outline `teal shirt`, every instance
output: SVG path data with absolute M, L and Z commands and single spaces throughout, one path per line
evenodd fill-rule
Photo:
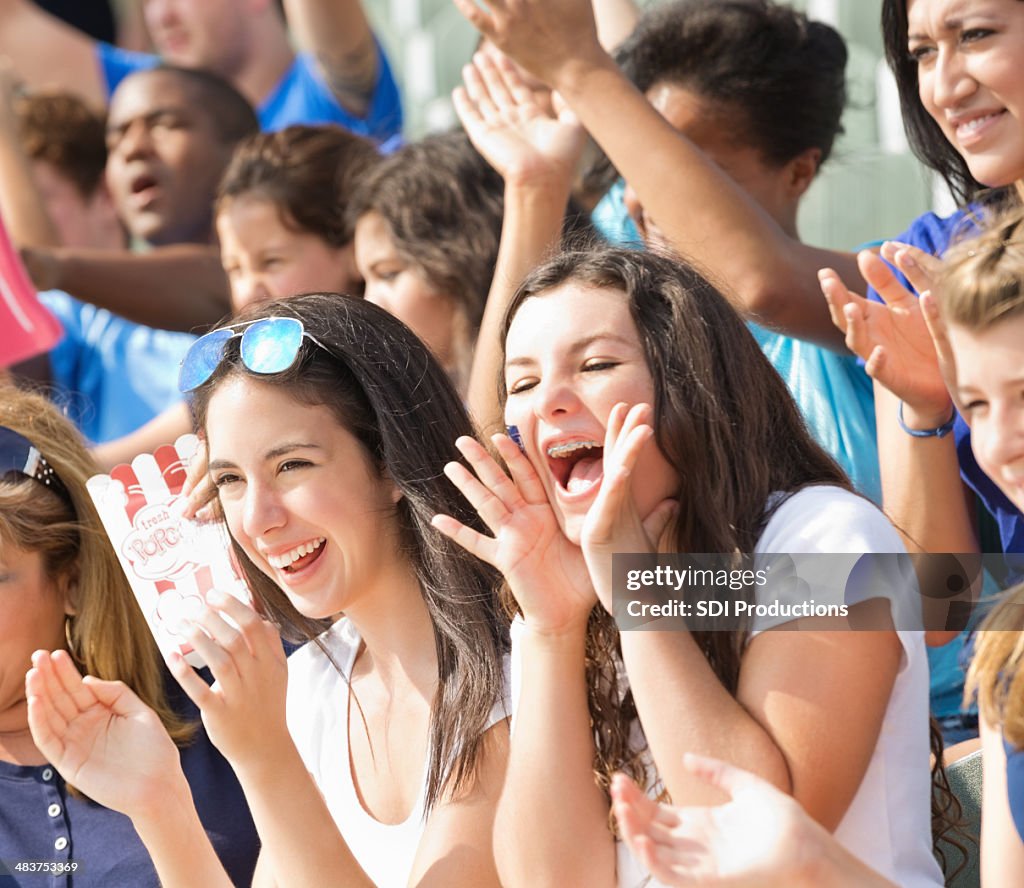
M 881 491 L 872 382 L 853 355 L 841 355 L 809 342 L 787 336 L 749 321 L 748 327 L 769 360 L 786 383 L 813 437 L 842 467 L 858 492 L 881 505 Z

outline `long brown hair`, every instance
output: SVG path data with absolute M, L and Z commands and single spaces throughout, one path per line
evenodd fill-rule
M 301 403 L 324 406 L 361 443 L 372 465 L 398 487 L 402 495 L 395 508 L 402 550 L 416 574 L 432 624 L 438 664 L 438 687 L 430 713 L 430 748 L 426 792 L 427 811 L 447 792 L 454 795 L 469 789 L 482 756 L 484 728 L 503 691 L 502 657 L 508 646 L 508 622 L 501 615 L 497 597 L 498 576 L 495 571 L 436 530 L 430 521 L 437 513 L 448 514 L 483 532 L 483 523 L 442 472 L 445 463 L 462 459 L 453 442 L 460 436 L 474 434 L 466 411 L 443 369 L 422 342 L 391 314 L 362 299 L 334 294 L 309 294 L 250 307 L 234 321 L 243 323 L 270 317 L 296 317 L 322 347 L 304 347 L 294 366 L 279 373 L 257 377 L 266 384 L 276 386 Z M 314 641 L 325 628 L 324 623 L 301 616 L 279 587 L 250 561 L 236 541 L 233 547 L 255 598 L 286 637 L 296 641 Z M 223 360 L 209 381 L 195 391 L 195 410 L 199 427 L 206 428 L 211 395 L 227 378 L 248 373 L 241 361 L 237 339 L 228 342 Z
M 611 248 L 563 252 L 531 273 L 517 291 L 505 318 L 503 341 L 521 304 L 568 281 L 625 293 L 653 381 L 655 442 L 681 479 L 673 538 L 667 541 L 673 552 L 750 554 L 771 515 L 788 495 L 815 483 L 851 488 L 841 469 L 811 437 L 785 385 L 732 307 L 704 277 L 683 262 L 648 252 Z M 600 784 L 606 788 L 613 770 L 622 769 L 644 783 L 639 756 L 629 745 L 630 724 L 637 714 L 630 694 L 620 701 L 617 689 L 618 632 L 611 617 L 600 606 L 591 614 L 587 639 L 588 701 L 598 743 L 594 769 Z M 736 694 L 746 631 L 691 633 L 728 693 Z

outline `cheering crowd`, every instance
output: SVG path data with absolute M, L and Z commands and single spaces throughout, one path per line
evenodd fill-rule
M 882 0 L 880 28 L 913 153 L 948 186 L 960 209 L 908 219 L 905 232 L 854 254 L 804 244 L 797 210 L 842 131 L 848 49 L 835 29 L 773 0 L 617 0 L 452 0 L 480 37 L 452 98 L 460 127 L 404 141 L 397 80 L 358 0 L 138 0 L 156 55 L 98 40 L 25 0 L 0 0 L 0 214 L 43 304 L 64 330 L 53 349 L 0 370 L 0 886 L 144 886 L 530 886 L 939 886 L 967 876 L 985 888 L 1024 885 L 1024 592 L 1017 585 L 1024 534 L 1024 10 L 1022 0 Z M 195 430 L 201 441 L 186 484 L 187 514 L 223 526 L 250 600 L 216 591 L 175 629 L 205 665 L 158 651 L 86 481 Z M 844 615 L 708 622 L 623 623 L 619 558 L 712 554 L 734 567 L 785 554 L 833 566 L 880 554 L 889 567 L 842 574 Z M 794 613 L 838 579 L 823 572 L 810 580 L 733 590 L 753 611 Z M 980 837 L 965 819 L 946 770 L 981 755 Z M 969 607 L 934 618 L 927 603 L 964 591 Z

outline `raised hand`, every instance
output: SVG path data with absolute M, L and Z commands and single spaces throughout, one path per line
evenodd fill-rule
M 632 492 L 633 471 L 641 454 L 651 441 L 654 433 L 650 423 L 654 414 L 650 405 L 642 403 L 629 406 L 619 402 L 612 410 L 608 418 L 603 453 L 603 475 L 599 492 L 585 519 L 581 534 L 581 546 L 594 587 L 603 606 L 612 613 L 612 556 L 616 553 L 651 553 L 657 551 L 660 537 L 676 509 L 676 500 L 665 499 L 646 517 L 638 513 Z
M 210 739 L 236 770 L 250 765 L 261 766 L 273 761 L 274 750 L 290 742 L 286 724 L 285 703 L 287 684 L 287 663 L 277 630 L 246 605 L 229 595 L 212 592 L 207 595 L 208 608 L 183 634 L 209 667 L 216 681 L 211 687 L 175 652 L 167 661 L 173 675 L 198 708 Z
M 121 682 L 102 681 L 91 676 L 82 679 L 66 651 L 37 651 L 32 658 L 33 667 L 26 676 L 29 723 L 36 746 L 61 775 L 93 800 L 134 819 L 154 815 L 184 783 L 178 751 L 157 715 Z
M 934 346 L 918 298 L 903 286 L 884 262 L 870 251 L 862 251 L 858 256 L 858 264 L 864 278 L 885 299 L 884 303 L 873 302 L 847 289 L 834 270 L 826 268 L 819 271 L 819 279 L 834 324 L 845 333 L 847 346 L 865 361 L 865 368 L 869 375 L 918 413 L 940 418 L 937 425 L 949 417 L 951 404 Z M 914 274 L 921 283 L 932 280 L 932 273 L 919 271 Z
M 946 324 L 940 313 L 934 294 L 929 290 L 922 292 L 920 300 L 922 312 L 933 342 L 941 374 L 956 408 L 965 417 L 969 415 L 963 408 L 956 394 L 956 370 L 955 359 Z
M 683 761 L 686 771 L 727 792 L 733 800 L 718 807 L 677 807 L 653 802 L 624 774 L 615 775 L 612 785 L 613 810 L 625 842 L 654 878 L 667 885 L 684 886 L 698 884 L 712 888 L 757 888 L 802 885 L 823 841 L 830 841 L 822 828 L 805 813 L 798 803 L 762 779 L 726 763 L 687 753 Z
M 528 625 L 542 632 L 557 632 L 585 621 L 596 601 L 581 551 L 564 536 L 553 513 L 540 480 L 527 458 L 506 435 L 496 435 L 491 439 L 512 473 L 508 476 L 481 445 L 474 438 L 462 437 L 455 444 L 475 471 L 475 475 L 460 463 L 452 462 L 445 465 L 445 473 L 476 510 L 494 536 L 485 536 L 447 515 L 436 515 L 432 521 L 435 527 L 471 553 L 492 565 L 504 575 Z
M 606 55 L 599 42 L 591 0 L 485 0 L 479 3 L 474 0 L 452 0 L 462 15 L 493 44 L 532 74 L 557 89 L 560 75 L 580 59 L 602 58 Z
M 536 93 L 525 84 L 515 67 L 502 53 L 480 51 L 463 70 L 464 85 L 452 92 L 455 109 L 474 146 L 502 176 L 507 183 L 526 184 L 571 180 L 586 141 L 586 134 L 575 115 L 561 102 L 556 112 L 549 103 L 547 107 L 540 102 Z

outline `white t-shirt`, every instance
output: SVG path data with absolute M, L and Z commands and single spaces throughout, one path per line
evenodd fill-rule
M 338 671 L 316 644 L 308 643 L 293 654 L 288 662 L 287 720 L 290 733 L 307 768 L 319 788 L 340 831 L 353 854 L 372 881 L 381 888 L 406 888 L 425 825 L 424 816 L 427 762 L 423 766 L 423 780 L 416 803 L 408 818 L 400 824 L 383 824 L 371 816 L 360 803 L 351 774 L 346 716 L 348 710 L 349 680 L 360 644 L 359 635 L 350 621 L 344 617 L 320 637 L 343 672 Z M 509 715 L 509 699 L 504 693 L 491 712 L 487 729 Z M 508 685 L 508 661 L 506 657 L 506 689 Z
M 922 631 L 897 631 L 904 652 L 877 743 L 862 783 L 834 835 L 845 847 L 902 888 L 934 888 L 943 884 L 942 874 L 931 850 L 928 703 L 928 668 Z M 755 553 L 830 553 L 905 552 L 902 541 L 886 517 L 871 502 L 835 486 L 818 486 L 806 488 L 788 498 L 773 514 L 755 548 Z M 662 888 L 632 856 L 624 843 L 617 843 L 618 888 Z M 880 582 L 876 596 L 892 599 L 896 626 L 912 625 L 904 610 L 909 606 L 902 586 L 895 591 Z M 521 621 L 512 628 L 512 695 L 514 719 L 520 685 L 519 640 L 522 630 Z M 834 766 L 841 769 L 845 763 L 837 750 Z

